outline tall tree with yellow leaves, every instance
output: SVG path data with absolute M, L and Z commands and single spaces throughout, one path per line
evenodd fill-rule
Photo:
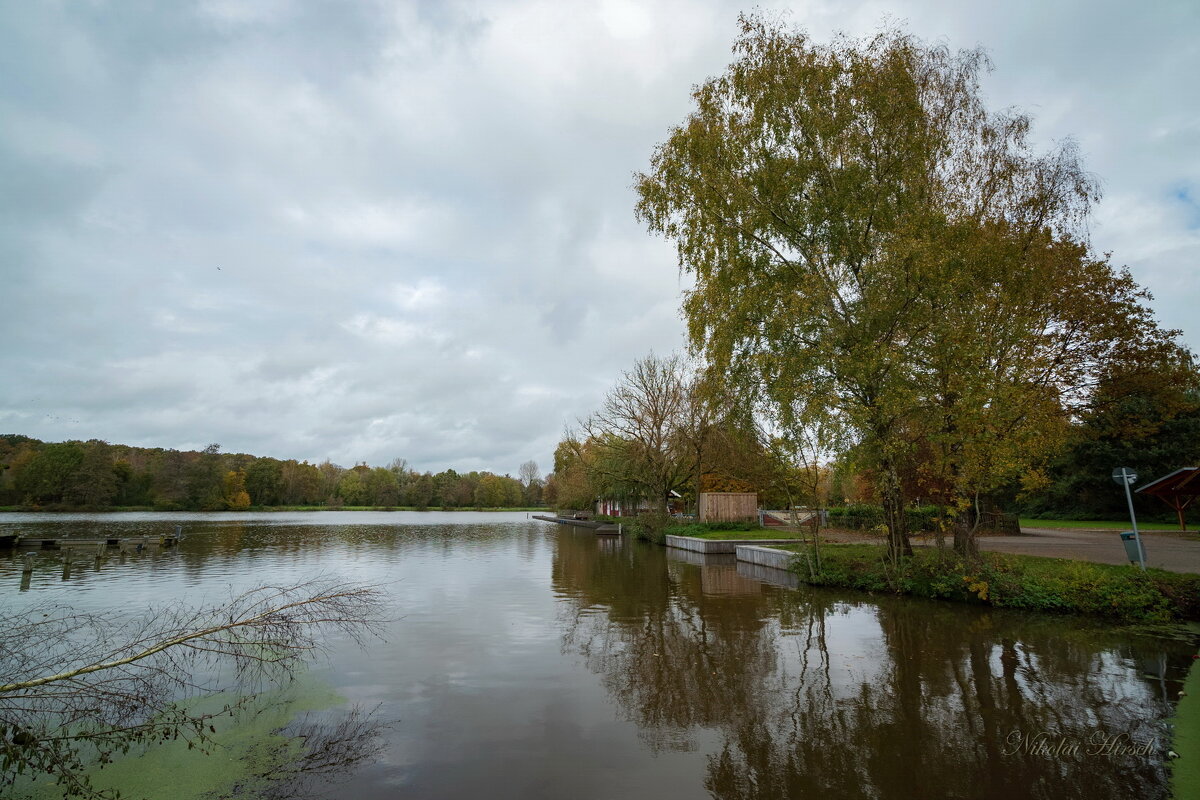
M 1025 114 L 989 112 L 979 93 L 979 75 L 989 66 L 983 50 L 952 52 L 892 28 L 864 41 L 841 36 L 827 45 L 763 16 L 742 17 L 732 65 L 694 90 L 695 109 L 654 153 L 649 172 L 637 175 L 638 216 L 651 230 L 675 241 L 681 269 L 696 279 L 683 304 L 691 341 L 712 372 L 770 415 L 772 424 L 785 431 L 819 430 L 828 450 L 856 449 L 876 478 L 894 556 L 909 552 L 900 473 L 913 462 L 915 443 L 935 438 L 941 471 L 954 489 L 947 505 L 963 508 L 980 491 L 1037 463 L 1060 437 L 1071 409 L 1084 402 L 1095 379 L 1121 352 L 1171 346 L 1172 333 L 1158 330 L 1134 281 L 1090 253 L 1083 226 L 1098 190 L 1069 143 L 1042 155 L 1031 150 Z M 972 526 L 955 539 L 964 555 L 973 552 Z

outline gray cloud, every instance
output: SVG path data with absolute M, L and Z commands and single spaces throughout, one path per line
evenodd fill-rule
M 3 285 L 0 428 L 48 439 L 89 438 L 182 449 L 220 441 L 225 449 L 285 457 L 382 463 L 400 455 L 419 467 L 511 471 L 531 456 L 546 470 L 563 425 L 593 408 L 612 380 L 638 356 L 680 348 L 679 277 L 669 245 L 646 235 L 632 219 L 632 174 L 689 108 L 689 87 L 727 64 L 738 6 L 722 2 L 511 2 L 331 3 L 210 1 L 193 3 L 10 4 L 0 10 L 0 182 L 0 251 Z M 792 16 L 821 38 L 836 29 L 869 34 L 889 12 L 923 38 L 990 47 L 997 70 L 984 84 L 993 106 L 1018 105 L 1034 112 L 1041 142 L 1075 137 L 1107 191 L 1094 225 L 1095 242 L 1156 293 L 1160 317 L 1200 345 L 1191 314 L 1200 300 L 1193 263 L 1200 239 L 1196 11 L 1193 3 L 1160 3 L 1132 14 L 1124 4 L 1022 2 L 989 9 L 915 0 L 893 3 L 815 3 L 796 8 Z

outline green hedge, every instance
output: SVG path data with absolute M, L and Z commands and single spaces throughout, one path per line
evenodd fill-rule
M 882 507 L 873 505 L 860 504 L 841 507 L 833 507 L 828 510 L 829 526 L 855 530 L 869 530 L 884 524 L 884 515 Z M 938 507 L 929 505 L 905 509 L 909 531 L 935 531 Z
M 707 534 L 718 532 L 741 532 L 762 531 L 763 527 L 755 521 L 737 521 L 735 522 L 693 522 L 669 525 L 664 531 L 664 535 L 696 537 L 702 537 Z
M 1119 513 L 1099 512 L 1082 508 L 1052 509 L 1038 504 L 1031 504 L 1020 509 L 1020 515 L 1024 518 L 1071 521 L 1079 520 L 1116 522 L 1129 523 L 1128 510 Z M 1137 518 L 1139 522 L 1150 522 L 1166 524 L 1177 524 L 1178 520 L 1175 511 L 1164 511 L 1148 512 L 1144 510 L 1137 510 Z
M 635 537 L 641 540 L 661 544 L 665 543 L 666 530 L 673 524 L 674 520 L 671 516 L 663 513 L 651 512 L 653 513 L 641 513 L 635 517 L 629 527 Z

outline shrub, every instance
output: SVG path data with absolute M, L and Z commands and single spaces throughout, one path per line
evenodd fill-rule
M 897 566 L 887 562 L 883 545 L 831 545 L 823 548 L 821 572 L 812 577 L 797 569 L 803 580 L 817 584 L 875 591 L 886 591 L 1003 607 L 1052 612 L 1070 612 L 1111 617 L 1134 622 L 1164 622 L 1180 619 L 1200 619 L 1200 575 L 1177 573 L 1057 559 L 990 553 L 968 562 L 950 554 L 923 548 Z
M 860 504 L 841 507 L 831 507 L 828 511 L 830 525 L 854 530 L 868 530 L 884 524 L 884 514 L 881 506 Z M 929 505 L 905 509 L 909 531 L 935 531 L 938 512 L 938 507 Z
M 638 539 L 659 544 L 665 544 L 666 529 L 673 523 L 673 518 L 667 514 L 658 512 L 638 514 L 630 525 L 630 529 Z
M 730 531 L 735 532 L 760 531 L 764 529 L 755 521 L 720 522 L 680 522 L 673 518 L 671 522 L 664 531 L 664 535 L 698 537 L 714 532 Z
M 828 510 L 829 525 L 858 530 L 869 529 L 881 524 L 883 520 L 882 508 L 878 506 L 866 505 L 852 505 L 843 507 L 833 507 Z

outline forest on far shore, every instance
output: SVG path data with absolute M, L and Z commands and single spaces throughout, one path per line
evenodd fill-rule
M 216 443 L 199 452 L 109 444 L 100 440 L 48 443 L 18 434 L 0 435 L 0 506 L 42 510 L 102 510 L 116 508 L 152 508 L 156 510 L 243 510 L 253 507 L 306 506 L 340 507 L 485 508 L 541 506 L 543 483 L 536 462 L 528 461 L 521 465 L 518 478 L 475 471 L 460 473 L 450 468 L 436 474 L 411 470 L 405 460 L 397 458 L 384 468 L 361 464 L 348 468 L 326 461 L 320 464 L 235 453 L 222 453 Z

